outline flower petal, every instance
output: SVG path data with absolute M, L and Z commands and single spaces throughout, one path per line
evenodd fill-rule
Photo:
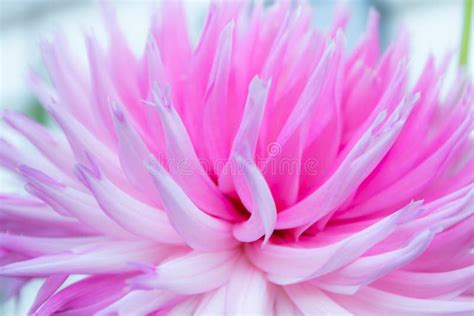
M 471 300 L 452 300 L 420 299 L 404 296 L 394 294 L 369 287 L 365 287 L 359 291 L 355 296 L 341 296 L 331 295 L 331 297 L 341 305 L 350 310 L 355 314 L 372 315 L 388 314 L 399 315 L 446 315 L 467 315 L 474 311 L 474 306 Z
M 377 222 L 366 228 L 341 240 L 322 247 L 310 248 L 295 247 L 294 245 L 283 245 L 269 244 L 262 248 L 255 244 L 248 244 L 245 248 L 251 262 L 264 271 L 268 273 L 269 279 L 276 283 L 288 284 L 314 278 L 336 270 L 357 258 L 391 234 L 397 226 L 404 222 L 408 221 L 416 215 L 416 211 L 421 203 L 412 203 L 394 214 Z
M 317 287 L 305 283 L 303 284 L 285 286 L 284 288 L 289 297 L 290 297 L 296 306 L 300 309 L 303 314 L 308 315 L 312 314 L 323 315 L 353 315 L 347 310 L 346 310 L 333 300 Z
M 206 214 L 196 207 L 195 205 L 180 187 L 163 168 L 159 162 L 153 160 L 147 164 L 148 170 L 155 180 L 155 184 L 160 194 L 163 206 L 174 228 L 181 236 L 192 248 L 200 250 L 218 250 L 231 248 L 236 246 L 237 242 L 231 234 L 231 228 L 230 224 Z
M 146 239 L 168 244 L 184 244 L 183 240 L 176 232 L 171 225 L 166 215 L 163 211 L 141 202 L 130 196 L 125 192 L 116 187 L 102 175 L 95 173 L 83 165 L 78 165 L 75 170 L 79 178 L 89 189 L 102 209 L 109 217 L 126 230 L 136 235 Z M 100 172 L 97 166 L 96 170 Z
M 35 315 L 40 316 L 46 316 L 55 314 L 74 315 L 91 315 L 110 304 L 119 298 L 124 295 L 124 280 L 125 276 L 120 275 L 116 276 L 96 276 L 88 277 L 65 288 L 47 300 L 43 306 L 39 309 Z
M 46 279 L 39 290 L 31 307 L 28 313 L 30 315 L 35 315 L 38 309 L 61 287 L 68 277 L 68 275 L 54 275 L 47 278 Z
M 169 254 L 169 249 L 155 246 L 149 243 L 141 242 L 104 242 L 100 243 L 92 243 L 82 247 L 77 247 L 63 253 L 50 255 L 41 256 L 31 259 L 0 266 L 0 275 L 5 276 L 46 276 L 62 274 L 113 274 L 132 271 L 136 269 L 128 263 L 135 262 L 146 262 L 151 263 L 158 262 L 160 258 Z
M 457 296 L 472 287 L 472 281 L 474 278 L 474 266 L 468 266 L 460 269 L 443 272 L 430 273 L 400 270 L 393 272 L 374 283 L 374 287 L 400 295 L 405 295 L 418 298 L 436 298 L 449 300 Z
M 161 264 L 153 272 L 133 278 L 129 282 L 134 286 L 150 289 L 160 289 L 169 290 L 175 293 L 191 295 L 208 292 L 222 285 L 227 281 L 237 259 L 239 254 L 235 251 L 212 252 L 208 253 L 194 252 L 176 258 Z
M 352 295 L 361 288 L 381 278 L 386 274 L 396 270 L 417 257 L 427 248 L 433 237 L 432 233 L 428 231 L 424 231 L 411 240 L 407 245 L 399 249 L 371 256 L 362 257 L 350 264 L 338 270 L 315 279 L 311 282 L 322 289 L 336 293 Z
M 195 152 L 192 144 L 185 127 L 178 114 L 171 104 L 171 100 L 167 96 L 163 96 L 159 88 L 156 85 L 153 90 L 154 101 L 156 105 L 155 108 L 159 114 L 164 132 L 167 151 L 167 159 L 169 171 L 174 180 L 178 183 L 183 190 L 196 205 L 210 215 L 233 221 L 239 218 L 233 206 L 230 202 L 217 188 L 210 178 L 207 172 L 203 167 Z
M 180 301 L 181 296 L 171 292 L 163 290 L 135 290 L 127 294 L 109 306 L 95 314 L 99 316 L 116 315 L 147 315 L 153 312 L 167 307 Z
M 35 169 L 25 166 L 21 166 L 20 170 L 29 181 L 25 188 L 28 192 L 42 200 L 50 206 L 56 211 L 62 215 L 74 218 L 83 223 L 93 230 L 109 235 L 121 238 L 133 238 L 133 236 L 119 226 L 104 214 L 93 199 L 89 195 L 65 186 L 39 171 Z
M 293 206 L 279 213 L 276 227 L 280 229 L 296 227 L 302 225 L 307 226 L 317 221 L 342 204 L 365 178 L 378 164 L 395 140 L 407 117 L 417 97 L 412 97 L 404 100 L 393 114 L 380 126 L 378 126 L 382 117 L 380 116 L 374 121 L 372 125 L 352 149 L 336 171 L 321 187 L 301 201 Z M 380 130 L 375 131 L 376 127 Z

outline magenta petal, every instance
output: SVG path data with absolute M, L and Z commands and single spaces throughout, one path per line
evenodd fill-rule
M 65 288 L 54 295 L 39 309 L 35 315 L 44 316 L 61 313 L 77 315 L 84 314 L 92 314 L 112 303 L 124 295 L 124 276 L 118 276 L 109 277 L 105 276 L 98 276 L 88 277 Z
M 59 288 L 65 282 L 69 275 L 57 275 L 51 276 L 46 279 L 42 285 L 28 313 L 29 314 L 35 314 L 42 304 L 50 298 Z
M 161 91 L 156 85 L 153 89 L 154 103 L 161 120 L 164 131 L 167 148 L 167 157 L 169 161 L 169 171 L 174 180 L 178 183 L 183 190 L 193 201 L 196 205 L 211 215 L 219 217 L 228 220 L 236 220 L 238 217 L 233 206 L 221 192 L 217 188 L 208 175 L 196 154 L 185 127 L 178 114 L 170 102 L 169 97 L 163 96 Z

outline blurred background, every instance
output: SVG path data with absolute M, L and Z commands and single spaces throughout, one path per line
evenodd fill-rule
M 7 108 L 26 112 L 40 122 L 47 123 L 46 115 L 30 92 L 26 82 L 27 67 L 41 68 L 38 44 L 41 38 L 47 38 L 59 28 L 63 30 L 76 51 L 83 49 L 83 33 L 93 31 L 100 38 L 105 36 L 96 2 L 91 0 L 0 0 L 0 110 Z M 428 54 L 432 53 L 439 61 L 447 52 L 459 49 L 461 38 L 464 0 L 345 0 L 353 15 L 346 33 L 348 47 L 354 44 L 365 29 L 369 8 L 376 8 L 381 16 L 381 42 L 384 47 L 403 28 L 407 29 L 411 37 L 411 69 L 413 77 L 419 73 Z M 122 28 L 126 34 L 133 49 L 138 53 L 144 48 L 148 20 L 157 1 L 135 0 L 115 0 L 114 2 L 117 8 Z M 198 38 L 209 2 L 208 0 L 189 0 L 184 3 L 188 13 L 190 30 L 194 39 Z M 330 24 L 338 2 L 334 0 L 308 0 L 315 8 L 314 23 L 326 29 Z M 39 283 L 29 288 L 22 296 L 23 304 L 0 304 L 0 315 L 26 315 L 26 309 Z M 16 191 L 15 181 L 4 171 L 0 169 L 0 192 Z M 470 71 L 472 75 L 473 54 L 472 39 L 473 34 L 471 30 Z M 0 124 L 0 138 L 6 132 Z M 265 0 L 267 4 L 273 0 Z

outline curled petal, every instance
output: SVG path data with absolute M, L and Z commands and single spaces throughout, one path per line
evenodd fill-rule
M 216 250 L 232 248 L 236 246 L 237 242 L 231 234 L 231 225 L 228 223 L 207 214 L 198 209 L 192 201 L 156 160 L 152 161 L 147 164 L 148 170 L 155 180 L 155 184 L 159 192 L 163 206 L 173 227 L 186 242 L 190 246 L 195 249 L 202 250 Z
M 299 284 L 297 285 L 293 285 L 285 286 L 285 290 L 288 295 L 301 312 L 306 315 L 315 313 L 319 315 L 353 315 L 347 310 L 346 310 L 333 300 L 317 287 L 306 284 Z
M 381 278 L 386 274 L 399 268 L 418 257 L 428 246 L 434 236 L 431 232 L 425 231 L 414 238 L 405 246 L 399 249 L 376 255 L 362 257 L 350 264 L 338 270 L 315 279 L 311 282 L 323 289 L 329 291 L 342 294 L 353 295 L 361 288 Z
M 51 297 L 64 283 L 67 279 L 69 275 L 54 275 L 47 278 L 42 285 L 38 292 L 32 305 L 29 310 L 28 314 L 34 315 L 37 311 L 41 305 Z
M 109 306 L 108 306 L 97 313 L 98 316 L 105 316 L 113 314 L 122 315 L 146 315 L 160 309 L 163 309 L 182 300 L 181 296 L 171 292 L 163 290 L 135 290 L 127 294 Z
M 117 276 L 96 276 L 88 277 L 69 286 L 60 291 L 47 300 L 44 305 L 34 314 L 38 316 L 46 316 L 56 314 L 74 314 L 76 315 L 93 314 L 115 301 L 124 295 L 125 275 L 119 275 Z
M 389 217 L 385 218 L 366 228 L 341 240 L 322 247 L 310 247 L 306 248 L 283 245 L 269 244 L 265 247 L 260 249 L 255 245 L 247 245 L 246 250 L 250 260 L 258 267 L 268 273 L 269 279 L 275 282 L 284 284 L 298 282 L 316 277 L 334 271 L 357 258 L 391 234 L 398 225 L 409 220 L 417 215 L 417 208 L 421 203 L 412 203 Z
M 128 195 L 128 194 L 116 187 L 104 177 L 95 173 L 83 165 L 78 165 L 75 170 L 79 178 L 89 189 L 104 212 L 119 225 L 131 233 L 144 238 L 162 243 L 179 244 L 184 244 L 184 242 L 171 225 L 166 215 L 163 211 L 141 202 Z
M 238 257 L 238 253 L 232 250 L 231 251 L 215 252 L 208 253 L 194 252 L 163 263 L 150 273 L 130 279 L 130 284 L 137 287 L 152 289 L 160 289 L 169 290 L 175 293 L 184 294 L 195 294 L 207 292 L 216 288 L 222 285 L 227 281 L 236 261 Z
M 379 125 L 384 116 L 378 117 L 373 124 L 352 149 L 341 164 L 335 173 L 318 189 L 300 202 L 278 214 L 277 226 L 278 229 L 295 227 L 302 225 L 308 226 L 334 210 L 343 203 L 368 174 L 375 168 L 377 164 L 383 157 L 395 140 L 407 117 L 417 97 L 410 97 L 403 101 L 398 108 L 380 127 Z
M 400 295 L 394 294 L 369 287 L 365 287 L 359 291 L 357 295 L 353 296 L 346 296 L 330 295 L 334 300 L 355 314 L 384 314 L 389 313 L 399 315 L 453 315 L 468 314 L 474 312 L 474 307 L 470 299 L 465 300 L 421 299 Z
M 7 276 L 45 276 L 57 274 L 110 274 L 134 271 L 136 269 L 128 263 L 135 262 L 147 262 L 149 263 L 158 262 L 160 258 L 169 254 L 169 249 L 162 247 L 161 248 L 145 242 L 104 242 L 100 243 L 91 243 L 81 247 L 76 247 L 63 253 L 50 255 L 41 256 L 31 259 L 5 265 L 0 267 L 0 275 Z
M 193 201 L 199 207 L 209 214 L 221 218 L 234 221 L 239 218 L 233 206 L 230 202 L 217 188 L 201 164 L 201 162 L 195 152 L 192 144 L 185 127 L 178 114 L 172 105 L 168 97 L 162 96 L 159 88 L 155 86 L 153 91 L 155 106 L 160 117 L 164 132 L 167 150 L 167 157 L 169 172 L 173 178 Z

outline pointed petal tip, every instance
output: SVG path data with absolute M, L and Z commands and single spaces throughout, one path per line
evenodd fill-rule
M 88 170 L 92 176 L 93 175 L 96 179 L 101 179 L 101 174 L 100 169 L 95 158 L 90 152 L 86 151 L 84 153 L 89 165 L 89 168 L 87 168 L 87 172 Z
M 229 34 L 227 33 L 233 32 L 235 25 L 235 21 L 233 17 L 226 25 L 223 29 L 222 32 L 222 34 L 226 34 L 224 35 L 229 36 Z
M 109 100 L 109 105 L 112 112 L 116 121 L 120 123 L 124 123 L 126 120 L 125 115 L 118 101 L 114 100 Z
M 163 109 L 170 110 L 172 109 L 171 98 L 171 88 L 169 84 L 165 84 L 164 92 L 162 87 L 160 87 L 159 83 L 155 81 L 153 81 L 152 86 L 152 96 L 153 100 L 152 104 L 159 110 L 162 111 Z
M 93 180 L 99 180 L 100 178 L 96 176 L 92 170 L 86 166 L 82 164 L 76 164 L 73 169 L 73 172 L 77 179 L 83 183 L 86 187 L 90 187 L 91 185 L 90 181 Z
M 62 188 L 66 187 L 64 184 L 54 179 L 48 175 L 43 172 L 39 170 L 26 165 L 19 165 L 17 168 L 20 173 L 28 179 L 47 185 L 55 187 Z
M 250 83 L 249 88 L 249 94 L 252 95 L 258 95 L 263 94 L 261 95 L 266 95 L 267 91 L 270 87 L 272 82 L 272 78 L 270 76 L 267 80 L 262 77 L 257 75 L 255 76 L 254 76 Z
M 395 218 L 395 223 L 399 225 L 402 224 L 406 223 L 412 220 L 422 213 L 424 209 L 422 208 L 423 202 L 423 200 L 416 200 L 418 201 L 413 201 L 406 206 L 404 208 L 397 212 L 393 215 L 396 219 Z
M 8 109 L 3 109 L 1 110 L 0 111 L 0 120 L 5 121 L 7 124 L 12 125 L 14 122 L 14 117 L 11 116 L 15 115 L 15 112 Z
M 151 52 L 155 53 L 160 54 L 159 50 L 158 45 L 156 42 L 156 40 L 152 32 L 150 32 L 146 42 L 146 49 L 150 52 Z
M 128 265 L 144 273 L 152 273 L 156 272 L 156 268 L 153 266 L 149 264 L 141 262 L 128 262 Z

